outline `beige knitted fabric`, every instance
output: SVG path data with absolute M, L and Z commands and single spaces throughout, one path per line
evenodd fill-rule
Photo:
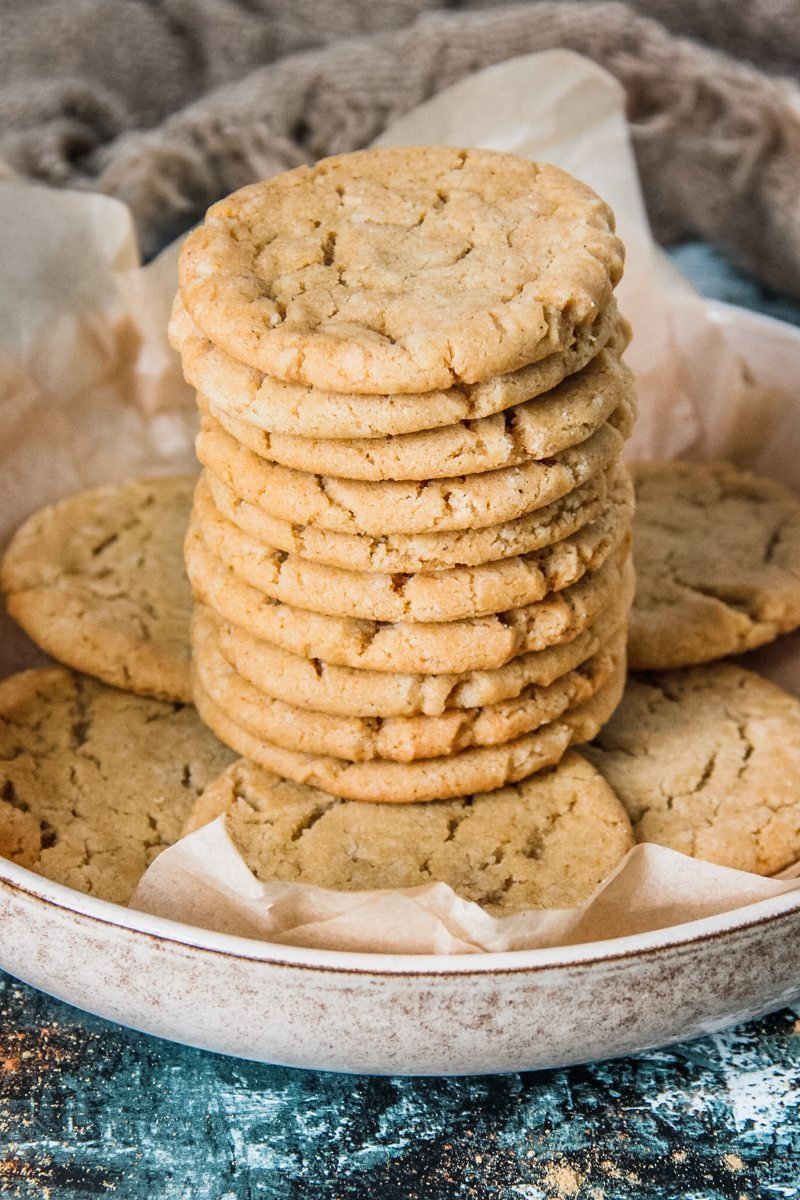
M 242 184 L 304 161 L 366 145 L 395 117 L 476 69 L 518 54 L 560 46 L 586 54 L 615 74 L 626 89 L 636 150 L 651 218 L 662 241 L 696 234 L 708 239 L 744 267 L 781 291 L 800 297 L 800 92 L 794 84 L 670 32 L 699 37 L 768 70 L 794 73 L 800 63 L 800 25 L 794 0 L 631 0 L 630 5 L 589 0 L 537 0 L 528 4 L 467 3 L 467 11 L 427 11 L 444 7 L 441 0 L 167 0 L 157 6 L 144 0 L 2 0 L 0 49 L 0 170 L 60 185 L 94 188 L 118 196 L 132 206 L 147 253 L 193 222 L 210 202 Z

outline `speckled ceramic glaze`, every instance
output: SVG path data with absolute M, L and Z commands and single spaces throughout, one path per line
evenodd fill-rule
M 729 914 L 659 932 L 572 948 L 462 957 L 395 957 L 295 949 L 202 931 L 85 897 L 4 862 L 0 890 L 1 966 L 28 982 L 90 1011 L 156 1035 L 234 1055 L 296 1066 L 366 1073 L 457 1074 L 540 1068 L 629 1053 L 708 1032 L 771 1009 L 800 995 L 800 895 L 790 894 Z

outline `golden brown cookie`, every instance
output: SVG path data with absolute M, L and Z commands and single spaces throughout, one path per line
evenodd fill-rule
M 515 656 L 571 640 L 590 625 L 606 607 L 614 603 L 621 592 L 634 588 L 630 549 L 626 546 L 608 558 L 601 568 L 587 571 L 576 584 L 529 606 L 463 621 L 424 623 L 384 623 L 312 612 L 275 601 L 238 578 L 209 553 L 198 530 L 193 530 L 186 540 L 186 564 L 196 597 L 229 622 L 261 640 L 272 643 L 304 659 L 321 659 L 331 664 L 377 671 L 438 674 L 498 668 Z
M 597 519 L 564 540 L 532 552 L 472 567 L 450 569 L 428 573 L 394 574 L 352 571 L 312 562 L 258 542 L 223 517 L 214 504 L 204 479 L 198 483 L 192 515 L 191 537 L 198 529 L 209 551 L 243 581 L 279 602 L 328 614 L 382 621 L 452 621 L 489 614 L 533 603 L 576 582 L 588 570 L 598 568 L 629 539 L 632 510 L 632 488 L 626 471 L 617 473 L 607 503 Z
M 634 553 L 638 582 L 630 634 L 630 664 L 639 669 L 657 669 L 695 664 L 752 649 L 800 626 L 800 496 L 781 484 L 722 463 L 636 464 L 635 473 L 637 504 L 634 526 Z
M 513 698 L 531 684 L 547 686 L 594 655 L 628 619 L 630 592 L 615 598 L 593 624 L 570 641 L 515 657 L 497 669 L 446 674 L 386 673 L 332 665 L 320 660 L 306 660 L 257 639 L 204 610 L 208 620 L 214 623 L 216 640 L 226 661 L 261 691 L 285 702 L 315 712 L 370 717 L 438 715 L 448 708 L 469 708 Z M 202 636 L 197 626 L 193 630 L 195 654 L 203 654 Z
M 560 761 L 569 746 L 592 739 L 616 708 L 625 684 L 624 661 L 609 681 L 586 703 L 563 714 L 561 718 L 501 745 L 468 748 L 456 754 L 404 763 L 375 759 L 365 763 L 286 749 L 251 735 L 219 709 L 195 682 L 195 700 L 201 716 L 224 742 L 239 753 L 295 782 L 312 784 L 340 797 L 382 803 L 404 803 L 447 798 L 475 791 L 489 791 L 520 780 Z
M 135 696 L 60 667 L 27 671 L 0 682 L 0 853 L 48 878 L 108 900 L 125 903 L 148 864 L 179 836 L 182 826 L 203 788 L 231 762 L 232 755 L 201 722 L 193 707 Z
M 402 573 L 478 565 L 532 551 L 566 538 L 599 516 L 608 494 L 609 483 L 613 486 L 620 469 L 614 466 L 551 504 L 510 522 L 478 529 L 440 533 L 388 534 L 378 537 L 339 533 L 310 526 L 299 526 L 272 516 L 260 508 L 241 499 L 207 468 L 202 474 L 216 507 L 223 516 L 257 541 L 309 560 L 350 570 Z
M 717 664 L 630 678 L 619 709 L 585 753 L 610 783 L 629 813 L 637 840 L 662 844 L 680 852 L 724 866 L 770 875 L 800 859 L 800 701 L 768 681 L 731 664 Z
M 611 350 L 603 350 L 580 372 L 569 377 L 553 390 L 494 416 L 420 432 L 377 439 L 323 439 L 267 432 L 229 414 L 223 402 L 217 405 L 201 394 L 197 397 L 202 412 L 209 412 L 229 434 L 262 458 L 301 471 L 365 481 L 427 480 L 479 473 L 548 458 L 589 438 L 625 400 L 632 396 L 632 373 Z
M 557 387 L 563 379 L 584 367 L 604 346 L 613 344 L 621 354 L 630 339 L 630 328 L 618 313 L 614 301 L 598 313 L 591 325 L 577 328 L 571 345 L 515 372 L 476 383 L 421 393 L 369 395 L 326 391 L 285 382 L 241 364 L 205 338 L 189 316 L 177 294 L 170 323 L 170 340 L 181 355 L 185 378 L 215 406 L 224 408 L 227 413 L 260 429 L 309 438 L 377 438 L 418 432 L 495 415 Z
M 220 650 L 217 628 L 207 611 L 199 610 L 194 621 L 194 668 L 199 687 L 217 707 L 253 736 L 293 750 L 363 761 L 379 758 L 402 762 L 451 754 L 474 745 L 491 745 L 509 741 L 560 717 L 566 709 L 587 702 L 615 671 L 624 652 L 627 630 L 623 626 L 595 655 L 547 686 L 528 685 L 510 700 L 471 709 L 449 708 L 437 716 L 361 717 L 314 712 L 277 700 L 260 690 L 230 666 Z
M 479 529 L 513 520 L 556 501 L 616 463 L 634 422 L 635 404 L 626 400 L 591 437 L 543 462 L 530 461 L 521 465 L 467 476 L 421 481 L 374 483 L 296 471 L 262 459 L 226 433 L 212 417 L 203 418 L 196 446 L 199 460 L 241 498 L 281 520 L 352 534 L 376 536 Z
M 346 891 L 413 887 L 435 882 L 446 882 L 461 896 L 500 916 L 530 908 L 564 908 L 582 903 L 619 864 L 633 843 L 628 819 L 610 789 L 579 755 L 570 751 L 557 768 L 491 793 L 388 810 L 378 805 L 342 801 L 315 788 L 292 783 L 241 758 L 207 788 L 187 821 L 187 834 L 224 814 L 228 830 L 252 871 L 264 884 L 276 880 L 311 884 Z
M 280 379 L 338 391 L 371 392 L 421 392 L 510 372 L 573 344 L 578 329 L 590 325 L 609 301 L 622 273 L 623 252 L 609 207 L 588 188 L 558 168 L 509 154 L 438 147 L 372 149 L 322 160 L 245 188 L 213 206 L 185 242 L 180 259 L 180 291 L 187 311 L 208 339 L 237 360 Z
M 0 582 L 10 614 L 39 646 L 56 659 L 121 688 L 166 699 L 191 701 L 189 634 L 191 592 L 182 563 L 182 546 L 190 512 L 194 478 L 180 477 L 138 481 L 81 492 L 33 514 L 14 536 L 0 567 Z

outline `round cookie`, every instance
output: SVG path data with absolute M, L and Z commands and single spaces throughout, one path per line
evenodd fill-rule
M 535 461 L 469 476 L 423 481 L 386 481 L 379 483 L 315 475 L 268 462 L 230 436 L 212 417 L 203 417 L 196 445 L 198 458 L 238 496 L 280 520 L 353 534 L 377 536 L 478 529 L 511 521 L 555 501 L 610 467 L 619 457 L 634 420 L 635 403 L 626 399 L 605 423 L 584 442 L 540 463 Z
M 632 373 L 611 351 L 603 350 L 580 372 L 569 377 L 552 391 L 493 416 L 421 432 L 378 439 L 316 439 L 264 431 L 229 414 L 223 404 L 216 405 L 199 393 L 200 410 L 211 414 L 226 431 L 260 457 L 300 471 L 365 481 L 418 480 L 473 474 L 547 458 L 588 439 L 632 393 Z
M 421 392 L 510 372 L 573 344 L 576 329 L 589 325 L 610 300 L 623 268 L 623 246 L 614 233 L 614 215 L 593 191 L 556 167 L 486 150 L 414 147 L 372 149 L 322 160 L 244 188 L 210 208 L 203 224 L 187 237 L 180 256 L 180 292 L 187 311 L 206 336 L 235 359 L 278 378 L 325 389 L 360 392 Z
M 403 573 L 479 565 L 539 549 L 571 535 L 598 516 L 607 498 L 609 481 L 613 482 L 620 468 L 612 467 L 553 503 L 512 521 L 478 530 L 451 531 L 446 533 L 390 534 L 379 537 L 339 533 L 310 526 L 300 526 L 281 520 L 240 498 L 208 469 L 203 472 L 204 481 L 219 512 L 240 529 L 258 541 L 309 560 L 349 570 Z
M 190 511 L 194 479 L 181 477 L 144 480 L 84 491 L 34 513 L 16 533 L 0 565 L 0 581 L 9 612 L 35 643 L 56 659 L 123 689 L 178 701 L 191 701 L 189 626 L 192 602 L 191 590 L 182 565 L 182 546 Z
M 437 716 L 369 718 L 312 712 L 272 698 L 235 671 L 221 654 L 215 623 L 200 609 L 195 619 L 193 664 L 198 685 L 218 708 L 253 736 L 289 749 L 362 761 L 379 758 L 402 762 L 453 754 L 470 746 L 499 744 L 529 732 L 561 716 L 566 709 L 587 702 L 611 676 L 625 652 L 626 628 L 622 628 L 590 659 L 545 687 L 533 685 L 523 688 L 517 696 L 501 703 L 470 709 L 450 709 Z
M 752 649 L 800 626 L 800 496 L 775 481 L 750 474 L 725 463 L 700 464 L 679 462 L 635 465 L 637 504 L 634 525 L 634 552 L 638 583 L 630 630 L 630 664 L 639 669 L 658 669 L 691 665 Z
M 321 659 L 330 664 L 387 672 L 446 673 L 499 667 L 517 655 L 570 641 L 591 624 L 620 591 L 633 585 L 633 570 L 628 546 L 609 557 L 601 567 L 586 572 L 577 583 L 559 593 L 552 593 L 535 604 L 484 617 L 452 622 L 422 623 L 383 623 L 342 616 L 332 616 L 279 603 L 237 578 L 209 553 L 198 530 L 193 530 L 186 540 L 186 564 L 196 598 L 233 624 L 257 638 L 306 659 Z
M 630 678 L 618 711 L 585 753 L 606 778 L 630 815 L 637 840 L 662 844 L 680 852 L 724 866 L 770 875 L 800 859 L 800 701 L 768 681 L 733 664 L 717 664 Z
M 573 640 L 516 657 L 500 667 L 485 671 L 464 671 L 450 674 L 384 673 L 332 665 L 320 660 L 304 660 L 271 644 L 256 639 L 205 610 L 213 622 L 221 652 L 233 668 L 266 695 L 314 712 L 370 717 L 438 715 L 448 708 L 471 708 L 519 696 L 520 691 L 533 683 L 545 687 L 595 654 L 627 620 L 630 594 L 611 601 L 595 623 L 576 636 Z M 202 643 L 197 629 L 192 629 L 196 655 L 202 655 Z
M 412 433 L 491 416 L 556 388 L 563 379 L 586 366 L 604 346 L 613 344 L 620 355 L 630 339 L 630 327 L 619 315 L 613 301 L 595 317 L 591 325 L 577 329 L 571 346 L 512 373 L 494 377 L 482 382 L 423 393 L 370 395 L 324 391 L 282 381 L 241 364 L 206 339 L 188 315 L 178 294 L 175 299 L 169 329 L 171 344 L 180 352 L 184 374 L 189 384 L 207 396 L 211 404 L 260 429 L 309 438 L 340 439 L 375 438 Z
M 0 854 L 60 883 L 117 903 L 126 903 L 145 869 L 161 850 L 178 839 L 183 824 L 202 790 L 232 761 L 232 755 L 201 722 L 193 707 L 134 696 L 59 667 L 27 671 L 0 682 Z
M 483 615 L 532 603 L 577 581 L 588 569 L 598 567 L 630 537 L 632 491 L 627 474 L 620 472 L 601 516 L 564 540 L 531 553 L 467 568 L 454 568 L 432 573 L 390 574 L 352 571 L 311 562 L 260 543 L 226 520 L 216 509 L 203 479 L 198 483 L 191 522 L 191 530 L 199 529 L 209 551 L 243 580 L 270 597 L 291 605 L 327 613 L 381 621 L 451 621 Z
M 289 750 L 253 736 L 222 712 L 200 687 L 195 686 L 195 701 L 202 719 L 235 751 L 295 782 L 312 784 L 343 798 L 382 803 L 404 803 L 448 798 L 476 791 L 489 791 L 523 779 L 560 761 L 569 746 L 592 739 L 618 705 L 625 683 L 624 660 L 609 681 L 586 703 L 532 732 L 499 745 L 469 748 L 452 755 L 402 763 L 379 759 L 362 762 Z
M 629 823 L 622 807 L 599 775 L 576 753 L 568 753 L 557 768 L 493 793 L 388 810 L 376 805 L 342 801 L 315 788 L 294 784 L 241 758 L 207 788 L 187 821 L 186 834 L 224 814 L 228 831 L 253 872 L 264 884 L 276 880 L 311 884 L 343 891 L 404 888 L 446 882 L 463 898 L 479 904 L 498 917 L 529 908 L 564 908 L 583 903 L 617 866 L 633 844 Z

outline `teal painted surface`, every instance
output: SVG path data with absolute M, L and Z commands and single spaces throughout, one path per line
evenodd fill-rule
M 785 1011 L 723 1034 L 634 1058 L 560 1071 L 465 1079 L 413 1080 L 341 1076 L 260 1066 L 165 1043 L 82 1014 L 0 974 L 0 1196 L 9 1200 L 87 1200 L 107 1196 L 135 1200 L 539 1200 L 772 1200 L 800 1198 L 800 1019 Z M 800 323 L 800 307 L 760 291 L 703 245 L 680 250 L 675 257 L 704 292 Z
M 800 1197 L 800 1022 L 788 1011 L 708 1039 L 629 1059 L 559 1071 L 478 1078 L 425 1080 L 352 1077 L 261 1066 L 166 1043 L 82 1015 L 6 977 L 0 979 L 0 1146 L 0 1195 L 16 1200 L 48 1196 L 76 1200 L 107 1195 L 135 1200 L 360 1200 L 365 1197 L 383 1200 L 563 1200 L 571 1196 L 610 1199 Z

